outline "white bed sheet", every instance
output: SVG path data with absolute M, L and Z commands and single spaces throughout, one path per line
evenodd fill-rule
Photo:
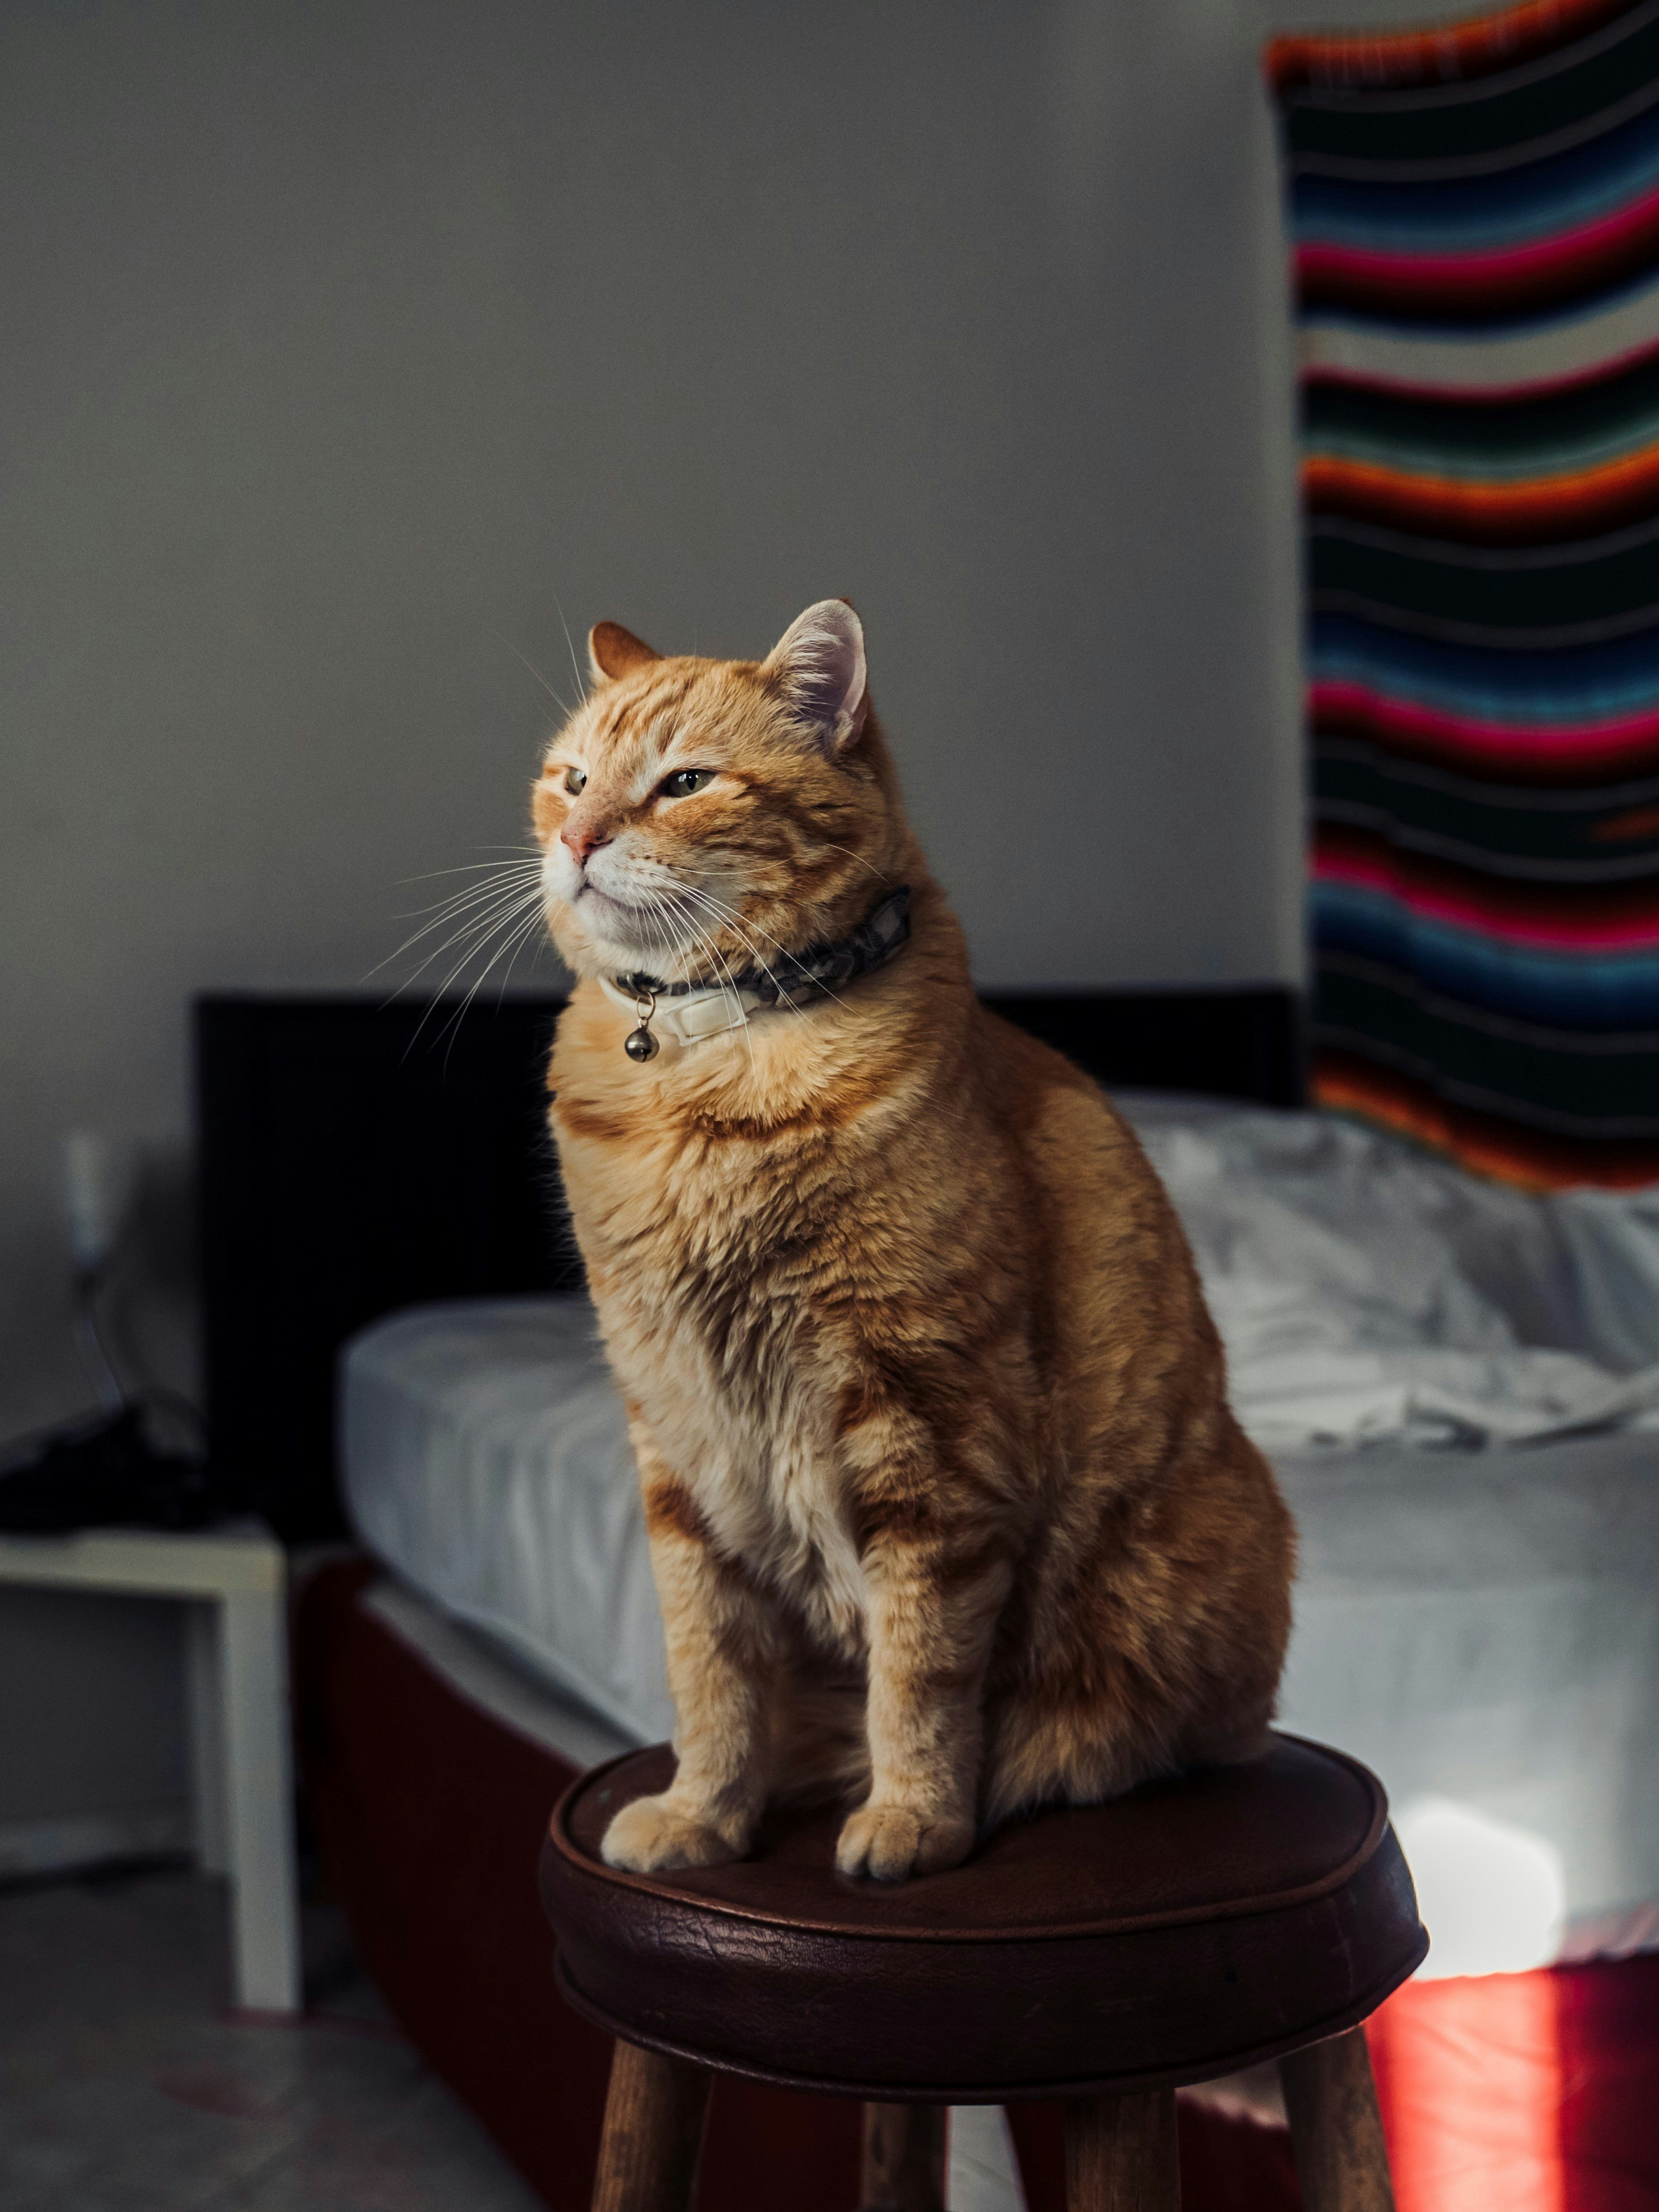
M 345 1356 L 341 1451 L 347 1509 L 364 1543 L 416 1589 L 513 1650 L 529 1667 L 639 1743 L 659 1741 L 672 1732 L 661 1625 L 625 1414 L 597 1340 L 595 1319 L 586 1297 L 448 1304 L 409 1309 L 363 1331 Z
M 1420 1886 L 1439 1972 L 1518 1971 L 1554 1957 L 1610 1955 L 1659 1943 L 1659 1469 L 1653 1436 L 1624 1433 L 1503 1450 L 1421 1452 L 1398 1446 L 1279 1457 L 1278 1469 L 1301 1527 L 1302 1565 L 1280 1724 L 1351 1750 L 1382 1776 Z M 639 1742 L 671 1732 L 662 1635 L 622 1409 L 596 1346 L 585 1300 L 529 1300 L 415 1309 L 365 1332 L 347 1358 L 344 1452 L 351 1510 L 365 1542 L 410 1583 Z
M 1317 1118 L 1142 1099 L 1134 1115 L 1181 1208 L 1229 1345 L 1235 1404 L 1271 1452 L 1302 1530 L 1302 1564 L 1280 1724 L 1352 1750 L 1383 1778 L 1436 1940 L 1431 1972 L 1492 1972 L 1659 1946 L 1659 1434 L 1635 1424 L 1643 1389 L 1609 1405 L 1619 1364 L 1640 1373 L 1659 1349 L 1659 1207 L 1655 1194 L 1538 1201 L 1480 1184 L 1366 1132 Z M 342 1443 L 348 1504 L 363 1540 L 408 1582 L 637 1741 L 671 1732 L 659 1618 L 624 1419 L 585 1298 L 471 1303 L 411 1310 L 364 1331 L 345 1357 Z M 1528 1363 L 1552 1342 L 1590 1372 L 1562 1382 Z M 1595 1389 L 1622 1430 L 1571 1435 Z M 1412 1364 L 1428 1357 L 1487 1363 L 1448 1383 Z

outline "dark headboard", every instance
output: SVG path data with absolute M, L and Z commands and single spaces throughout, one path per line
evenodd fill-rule
M 346 1337 L 378 1316 L 413 1302 L 576 1287 L 582 1273 L 564 1221 L 544 1115 L 542 1069 L 559 1000 L 516 997 L 448 1022 L 450 1009 L 353 997 L 209 995 L 196 1005 L 196 1050 L 207 1394 L 214 1466 L 223 1481 L 290 1540 L 333 1534 L 343 1527 L 335 1486 L 332 1421 L 335 1357 Z M 1288 989 L 985 995 L 989 1005 L 1055 1045 L 1106 1084 L 1202 1091 L 1284 1105 L 1300 1102 L 1301 1073 L 1296 1004 Z

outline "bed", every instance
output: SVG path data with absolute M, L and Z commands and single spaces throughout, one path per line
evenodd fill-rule
M 1577 1437 L 1532 1450 L 1440 1453 L 1375 1446 L 1278 1455 L 1278 1471 L 1299 1524 L 1302 1559 L 1280 1722 L 1291 1731 L 1351 1748 L 1383 1776 L 1437 1942 L 1434 1973 L 1518 1972 L 1561 1958 L 1613 1957 L 1659 1944 L 1659 1498 L 1655 1435 L 1628 1431 Z M 369 1328 L 347 1348 L 342 1397 L 343 1459 L 351 1522 L 400 1583 L 510 1656 L 521 1672 L 602 1724 L 617 1746 L 660 1741 L 673 1728 L 655 1592 L 623 1413 L 596 1342 L 592 1310 L 582 1296 L 437 1304 L 406 1310 Z
M 1122 1095 L 1186 1218 L 1229 1346 L 1239 1410 L 1273 1457 L 1302 1527 L 1302 1568 L 1283 1723 L 1366 1757 L 1388 1783 L 1436 1944 L 1427 1976 L 1388 2008 L 1374 2036 L 1404 2205 L 1492 2201 L 1575 2176 L 1574 2204 L 1653 2201 L 1582 2191 L 1586 2173 L 1659 2188 L 1651 2124 L 1659 1909 L 1659 1449 L 1650 1370 L 1659 1357 L 1659 1243 L 1640 1200 L 1538 1203 L 1473 1182 L 1384 1138 L 1295 1111 L 1294 1011 L 1280 994 L 1019 1000 L 1005 1006 L 1111 1082 L 1182 1087 Z M 300 1535 L 355 1530 L 366 1558 L 316 1577 L 300 1611 L 301 1740 L 314 1816 L 369 1963 L 419 2043 L 555 2205 L 585 2203 L 606 2054 L 552 1996 L 528 1872 L 551 1794 L 583 1764 L 668 1728 L 655 1602 L 625 1444 L 538 1131 L 536 1063 L 553 1009 L 518 1001 L 454 1042 L 448 1071 L 406 1049 L 410 1028 L 352 1002 L 208 1002 L 199 1028 L 214 1436 L 244 1465 L 249 1498 Z M 852 2202 L 855 2144 L 845 2112 L 727 2085 L 711 2138 L 705 2203 Z M 1284 2142 L 1249 2083 L 1182 2115 L 1189 2203 L 1293 2203 Z M 1034 2107 L 1011 2115 L 1029 2203 L 1057 2202 L 1052 2127 Z M 326 1368 L 345 1344 L 337 1400 Z

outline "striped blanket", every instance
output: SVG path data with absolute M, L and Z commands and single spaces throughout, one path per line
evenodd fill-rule
M 1315 1097 L 1414 1134 L 1479 1170 L 1540 1188 L 1659 1181 L 1659 0 L 1529 0 L 1529 4 L 1430 33 L 1278 40 L 1268 50 L 1286 160 L 1299 329 L 1313 832 Z

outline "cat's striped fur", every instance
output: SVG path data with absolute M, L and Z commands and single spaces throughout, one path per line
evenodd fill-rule
M 850 608 L 832 601 L 808 611 L 764 663 L 659 657 L 612 624 L 592 635 L 593 690 L 552 741 L 533 799 L 555 941 L 580 981 L 559 1025 L 549 1082 L 564 1183 L 610 1358 L 629 1404 L 679 1720 L 675 1783 L 617 1817 L 606 1856 L 638 1870 L 741 1855 L 770 1794 L 813 1787 L 848 1792 L 841 1868 L 894 1879 L 955 1863 L 983 1825 L 1046 1800 L 1092 1801 L 1186 1764 L 1247 1758 L 1264 1742 L 1288 1630 L 1291 1528 L 1269 1471 L 1227 1408 L 1222 1354 L 1178 1221 L 1131 1132 L 1091 1081 L 978 1005 L 961 932 L 908 828 L 889 751 L 866 701 L 863 635 Z M 601 992 L 600 974 L 707 976 L 768 960 L 787 990 L 785 951 L 845 935 L 896 884 L 912 887 L 912 942 L 842 997 L 757 1016 L 747 1030 L 631 1061 L 622 1048 L 633 1018 Z

